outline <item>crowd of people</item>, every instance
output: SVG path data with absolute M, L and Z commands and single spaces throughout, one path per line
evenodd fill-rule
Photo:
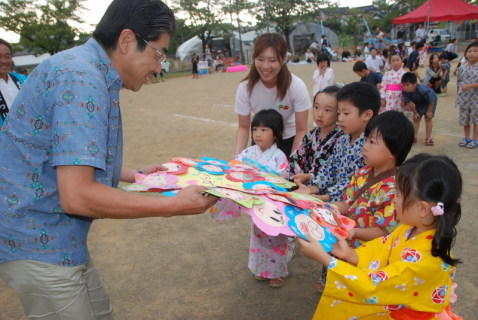
M 298 185 L 298 191 L 335 204 L 340 212 L 356 220 L 356 226 L 349 234 L 347 239 L 340 239 L 330 255 L 317 243 L 299 239 L 301 250 L 306 256 L 323 263 L 322 278 L 317 285 L 322 294 L 314 319 L 331 319 L 338 314 L 353 318 L 368 315 L 391 317 L 436 317 L 452 316 L 450 300 L 439 306 L 431 299 L 417 301 L 410 295 L 393 293 L 398 283 L 417 294 L 431 297 L 444 288 L 453 288 L 452 280 L 458 260 L 450 256 L 450 240 L 454 238 L 453 229 L 459 219 L 461 212 L 459 201 L 462 183 L 460 173 L 450 158 L 420 154 L 406 161 L 408 153 L 416 141 L 420 120 L 425 116 L 426 132 L 425 145 L 433 145 L 431 130 L 437 99 L 431 88 L 417 83 L 416 73 L 404 71 L 402 56 L 392 49 L 388 61 L 389 71 L 382 77 L 384 67 L 374 48 L 370 49 L 371 60 L 355 62 L 353 68 L 361 79 L 341 87 L 334 84 L 334 74 L 327 55 L 316 57 L 317 68 L 313 76 L 314 82 L 313 116 L 316 128 L 305 134 L 297 120 L 306 120 L 307 98 L 303 82 L 289 72 L 285 61 L 285 41 L 279 34 L 264 34 L 256 40 L 254 48 L 254 62 L 248 75 L 240 84 L 236 96 L 235 110 L 239 118 L 236 147 L 237 159 L 244 157 L 243 152 L 253 152 L 255 160 L 283 172 L 285 159 L 289 160 L 288 176 Z M 285 283 L 288 273 L 287 264 L 293 245 L 286 237 L 271 237 L 253 228 L 248 266 L 258 281 L 268 280 L 271 287 L 280 287 Z M 284 125 L 292 128 L 291 113 L 295 113 L 295 128 L 284 137 L 289 143 L 281 141 L 276 124 L 255 118 L 264 112 L 283 116 Z M 420 253 L 421 259 L 401 254 L 406 246 L 407 251 Z M 263 146 L 264 136 L 256 135 L 258 131 L 269 132 L 268 144 Z M 431 174 L 438 175 L 434 188 L 427 182 Z M 413 281 L 418 277 L 424 282 L 420 289 L 413 287 Z M 249 130 L 253 136 L 253 146 L 246 149 Z M 277 247 L 284 251 L 282 259 L 277 258 Z M 410 260 L 416 263 L 412 271 L 407 267 Z M 444 263 L 450 266 L 445 273 L 440 266 Z M 441 293 L 445 297 L 451 293 L 445 289 Z M 337 287 L 337 280 L 348 290 Z M 255 113 L 254 120 L 250 122 L 251 113 Z M 346 281 L 348 276 L 358 281 Z M 470 57 L 467 66 L 475 61 Z M 452 184 L 457 190 L 449 190 Z M 442 180 L 446 175 L 451 180 Z
M 473 149 L 477 148 L 478 129 L 475 125 L 477 121 L 473 111 L 463 104 L 463 97 L 467 97 L 468 102 L 474 91 L 469 91 L 475 81 L 474 68 L 467 68 L 470 62 L 474 66 L 474 47 L 477 42 L 477 37 L 472 38 L 461 59 L 456 69 L 452 71 L 450 62 L 458 57 L 457 39 L 453 38 L 442 52 L 428 54 L 428 45 L 422 41 L 425 39 L 425 31 L 421 23 L 415 33 L 415 40 L 411 42 L 409 48 L 405 48 L 403 27 L 399 28 L 397 35 L 399 41 L 380 50 L 367 41 L 364 45 L 363 55 L 359 46 L 353 57 L 347 48 L 343 49 L 341 62 L 355 61 L 352 69 L 359 77 L 361 81 L 370 83 L 380 90 L 382 101 L 380 112 L 388 110 L 395 110 L 403 112 L 408 115 L 415 125 L 415 143 L 417 143 L 417 135 L 421 118 L 425 118 L 426 130 L 425 144 L 432 147 L 434 143 L 432 136 L 433 119 L 437 103 L 437 97 L 443 97 L 447 96 L 449 80 L 452 75 L 457 76 L 458 90 L 456 105 L 460 110 L 460 123 L 464 128 L 464 139 L 457 144 L 462 147 Z M 330 65 L 330 58 L 320 56 L 314 58 L 318 66 L 313 75 L 314 87 L 313 94 L 334 82 L 334 72 Z M 429 60 L 423 80 L 420 75 L 419 68 L 425 67 L 427 55 Z M 415 76 L 408 75 L 403 78 L 407 71 Z M 324 60 L 329 61 L 325 68 Z M 377 31 L 384 34 L 382 30 Z
M 298 241 L 302 253 L 323 265 L 317 289 L 323 292 L 313 319 L 360 318 L 426 319 L 456 317 L 451 310 L 455 271 L 460 260 L 450 253 L 456 234 L 456 227 L 461 215 L 462 177 L 453 160 L 447 157 L 421 154 L 406 159 L 417 137 L 420 120 L 425 119 L 427 146 L 433 146 L 432 122 L 437 104 L 436 91 L 445 92 L 451 70 L 447 57 L 430 57 L 431 70 L 426 83 L 419 83 L 418 71 L 421 42 L 404 58 L 402 46 L 384 48 L 366 47 L 367 57 L 350 67 L 361 79 L 344 85 L 335 83 L 329 56 L 325 52 L 311 58 L 316 64 L 312 101 L 304 81 L 288 69 L 286 40 L 278 33 L 266 33 L 255 40 L 250 70 L 237 87 L 234 110 L 238 117 L 234 159 L 250 158 L 296 182 L 297 191 L 331 203 L 357 223 L 345 239 L 335 234 L 337 241 L 330 254 L 308 234 Z M 121 88 L 138 92 L 152 75 L 159 72 L 176 25 L 173 13 L 161 0 L 113 0 L 88 43 L 54 55 L 38 66 L 19 89 L 9 66 L 0 65 L 3 127 L 0 136 L 0 196 L 5 205 L 0 223 L 0 278 L 17 291 L 26 316 L 33 319 L 112 319 L 112 306 L 89 257 L 87 239 L 91 222 L 97 218 L 130 218 L 200 214 L 215 204 L 217 210 L 231 210 L 213 196 L 204 196 L 204 186 L 189 186 L 170 198 L 152 198 L 117 190 L 119 181 L 133 182 L 136 171 L 147 174 L 166 168 L 155 163 L 137 171 L 122 164 L 123 142 L 119 92 Z M 288 264 L 295 251 L 295 239 L 284 236 L 269 236 L 252 224 L 248 267 L 254 278 L 276 289 L 285 285 L 289 273 Z M 456 101 L 465 136 L 459 145 L 471 149 L 478 147 L 478 113 L 476 107 L 478 91 L 478 45 L 476 41 L 469 44 L 457 72 L 458 93 Z M 12 50 L 8 43 L 0 41 L 0 59 L 11 60 Z M 308 132 L 308 115 L 311 108 L 315 128 Z M 4 86 L 18 87 L 8 94 Z

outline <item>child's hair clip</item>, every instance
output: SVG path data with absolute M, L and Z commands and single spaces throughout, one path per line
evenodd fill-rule
M 436 206 L 431 207 L 432 214 L 435 216 L 440 216 L 444 214 L 444 204 L 441 202 L 437 202 Z

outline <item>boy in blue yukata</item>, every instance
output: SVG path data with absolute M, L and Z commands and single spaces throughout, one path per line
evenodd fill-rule
M 317 194 L 320 199 L 324 201 L 341 201 L 343 196 L 344 191 L 355 171 L 364 166 L 364 162 L 362 154 L 362 149 L 365 142 L 364 132 L 368 123 L 378 112 L 381 104 L 380 93 L 376 87 L 366 82 L 355 82 L 345 86 L 337 93 L 338 109 L 339 115 L 338 122 L 345 134 L 337 141 L 332 155 L 328 158 L 326 162 L 310 181 L 309 187 L 295 180 L 299 187 L 298 192 L 310 194 Z
M 418 79 L 414 73 L 408 72 L 403 75 L 401 80 L 403 88 L 402 93 L 406 108 L 407 106 L 413 114 L 413 122 L 415 134 L 414 142 L 417 143 L 417 136 L 421 119 L 425 116 L 426 136 L 425 141 L 425 145 L 429 146 L 433 146 L 434 142 L 431 136 L 433 124 L 432 120 L 434 116 L 437 104 L 437 97 L 435 92 L 428 86 L 417 83 Z

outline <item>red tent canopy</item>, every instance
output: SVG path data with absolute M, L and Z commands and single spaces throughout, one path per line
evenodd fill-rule
M 415 23 L 428 21 L 428 14 L 429 16 L 429 21 L 456 21 L 472 19 L 478 19 L 478 7 L 470 4 L 462 0 L 428 0 L 418 8 L 411 12 L 402 16 L 393 19 L 393 24 Z

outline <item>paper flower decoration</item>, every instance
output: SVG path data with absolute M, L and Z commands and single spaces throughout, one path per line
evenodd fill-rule
M 189 167 L 193 167 L 197 165 L 199 161 L 194 159 L 182 157 L 175 157 L 177 158 L 172 158 L 173 161 L 182 163 L 183 164 Z
M 162 164 L 167 169 L 165 172 L 172 174 L 178 175 L 186 173 L 188 171 L 188 167 L 183 164 L 179 162 L 170 161 Z
M 341 222 L 339 218 L 340 213 L 336 207 L 324 202 L 320 203 L 319 202 L 317 207 L 311 209 L 311 217 L 319 223 L 325 226 L 331 226 L 336 227 L 341 225 Z
M 201 160 L 201 161 L 206 162 L 208 162 L 212 164 L 220 165 L 224 166 L 228 166 L 228 163 L 225 161 L 213 158 L 206 157 L 202 157 Z
M 225 174 L 225 170 L 228 170 L 230 167 L 226 165 L 220 164 L 214 164 L 210 162 L 199 162 L 194 168 L 201 171 L 204 171 L 210 174 L 215 175 L 221 175 Z
M 133 183 L 121 188 L 124 190 L 130 192 L 146 192 L 149 190 L 149 186 L 145 185 L 146 184 Z
M 265 233 L 272 236 L 277 236 L 278 234 L 282 234 L 290 236 L 295 236 L 294 232 L 289 228 L 287 223 L 288 219 L 284 213 L 284 204 L 280 202 L 273 202 L 269 199 L 263 196 L 258 196 L 264 200 L 264 202 L 260 204 L 256 204 L 251 207 L 253 208 L 244 208 L 244 212 L 248 214 L 252 217 L 253 223 L 261 230 Z
M 139 173 L 135 174 L 135 181 L 140 184 L 147 185 L 151 189 L 169 190 L 174 189 L 179 189 L 182 187 L 175 184 L 178 180 L 177 176 L 166 173 L 161 171 L 157 171 L 147 175 L 141 174 Z
M 260 172 L 260 171 L 253 167 L 242 162 L 238 160 L 231 160 L 228 165 L 231 167 L 231 170 L 237 170 L 242 171 L 244 170 L 249 171 Z
M 231 169 L 230 170 L 226 170 L 226 178 L 231 181 L 238 182 L 249 182 L 261 180 L 264 180 L 264 178 L 258 175 L 257 175 L 252 171 L 238 171 Z
M 217 187 L 212 189 L 206 190 L 205 192 L 209 193 L 218 197 L 225 198 L 229 199 L 245 207 L 250 208 L 255 204 L 259 204 L 265 202 L 262 198 L 235 190 L 231 189 Z
M 299 236 L 309 241 L 313 241 L 314 240 L 320 242 L 326 252 L 330 252 L 333 248 L 333 244 L 336 243 L 336 239 L 327 228 L 319 224 L 314 220 L 307 214 L 300 213 L 296 215 L 292 218 L 288 222 L 290 229 L 296 233 Z M 308 234 L 314 239 L 308 239 L 304 234 Z
M 296 206 L 291 205 L 287 205 L 286 207 L 285 205 L 284 211 L 289 218 L 292 219 L 297 215 L 300 214 L 308 214 L 308 210 L 296 207 Z
M 315 221 L 323 226 L 347 239 L 348 233 L 355 225 L 355 221 L 347 217 L 342 216 L 336 206 L 330 204 L 325 202 L 317 203 L 317 207 L 310 209 L 310 215 Z
M 274 191 L 287 191 L 287 190 L 272 183 L 265 181 L 257 181 L 253 182 L 247 182 L 243 184 L 243 187 L 250 190 L 259 191 L 266 193 Z
M 271 168 L 267 166 L 263 165 L 256 161 L 248 158 L 243 158 L 242 161 L 244 163 L 258 169 L 259 170 L 263 172 L 270 173 L 278 176 L 279 175 L 276 171 Z
M 274 201 L 278 201 L 284 203 L 288 205 L 293 204 L 291 205 L 296 205 L 295 200 L 287 196 L 287 193 L 268 193 L 266 194 L 265 194 L 268 198 Z
M 272 183 L 278 186 L 285 188 L 290 188 L 296 186 L 296 184 L 295 183 L 283 178 L 280 176 L 272 174 L 266 173 L 261 173 L 260 176 L 263 177 L 264 180 Z
M 322 203 L 323 201 L 314 196 L 300 193 L 296 192 L 288 192 L 288 196 L 292 198 L 298 202 L 298 201 L 302 201 L 307 203 L 307 208 L 310 208 L 317 207 L 319 203 Z M 304 208 L 306 208 L 303 206 L 299 206 Z
M 180 190 L 168 190 L 170 191 L 165 191 L 161 193 L 165 196 L 171 197 L 176 195 L 179 191 Z

